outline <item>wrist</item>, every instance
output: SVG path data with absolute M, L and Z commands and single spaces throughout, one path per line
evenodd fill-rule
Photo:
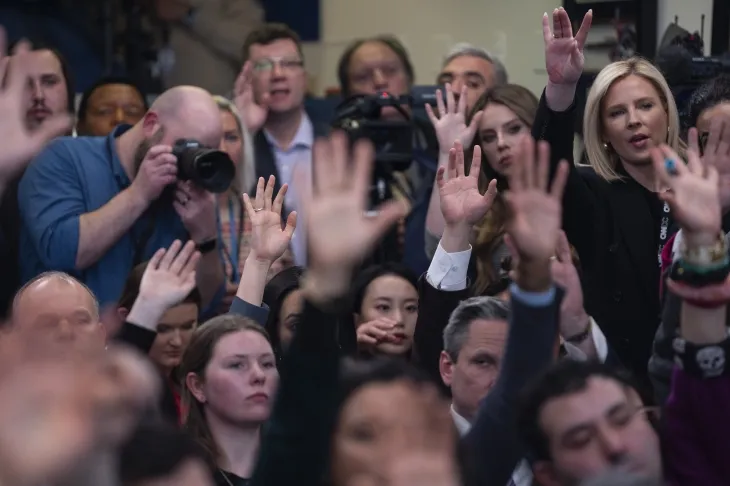
M 584 310 L 576 315 L 566 316 L 561 316 L 560 323 L 561 330 L 560 332 L 564 340 L 565 340 L 574 344 L 578 344 L 586 340 L 590 334 L 591 320 L 589 315 Z
M 545 91 L 546 101 L 550 109 L 555 112 L 562 112 L 567 110 L 573 103 L 576 93 L 577 83 L 563 84 L 556 84 L 548 81 Z
M 447 224 L 444 229 L 440 242 L 443 249 L 448 253 L 454 253 L 466 251 L 470 249 L 470 245 L 469 238 L 471 233 L 471 229 L 470 225 L 461 223 L 453 225 Z
M 714 231 L 705 231 L 693 232 L 683 231 L 683 239 L 688 249 L 704 247 L 712 245 L 717 242 L 720 231 L 719 229 Z
M 529 292 L 546 292 L 551 288 L 552 284 L 551 268 L 550 261 L 526 261 L 520 258 L 517 270 L 517 278 L 516 282 L 520 289 Z
M 143 211 L 149 206 L 151 202 L 146 196 L 143 191 L 138 188 L 133 182 L 126 190 L 128 196 L 133 209 L 140 211 Z
M 156 328 L 158 323 L 168 308 L 167 303 L 153 298 L 148 297 L 141 293 L 134 302 L 130 310 L 126 320 L 131 323 L 156 332 Z
M 245 261 L 245 266 L 250 266 L 255 269 L 268 271 L 272 265 L 273 261 L 269 259 L 259 258 L 255 251 L 251 250 L 248 255 Z
M 338 269 L 330 271 L 325 271 L 314 268 L 309 270 L 305 273 L 302 285 L 302 293 L 305 299 L 314 305 L 326 307 L 332 302 L 341 299 L 347 295 L 349 290 L 352 273 Z

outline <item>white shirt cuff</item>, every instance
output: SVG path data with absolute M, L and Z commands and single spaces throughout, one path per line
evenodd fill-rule
M 595 349 L 597 358 L 601 363 L 605 363 L 608 353 L 608 346 L 606 338 L 600 328 L 592 317 L 590 317 L 591 323 L 591 338 Z M 587 356 L 581 349 L 571 343 L 570 343 L 561 339 L 563 345 L 568 356 L 572 359 L 578 361 L 587 361 Z
M 447 253 L 439 243 L 426 274 L 426 278 L 429 284 L 438 289 L 446 291 L 458 291 L 466 289 L 467 285 L 467 278 L 468 266 L 472 250 L 471 246 L 465 251 L 453 253 Z

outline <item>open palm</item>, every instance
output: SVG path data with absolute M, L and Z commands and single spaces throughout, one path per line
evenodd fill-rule
M 445 153 L 457 140 L 462 146 L 470 144 L 473 140 L 483 112 L 479 111 L 473 117 L 469 125 L 466 124 L 466 99 L 466 86 L 463 87 L 457 104 L 450 82 L 445 85 L 446 103 L 445 107 L 442 97 L 442 93 L 440 89 L 436 91 L 438 117 L 429 103 L 425 105 L 425 109 L 437 135 L 440 150 Z
M 583 50 L 592 20 L 592 11 L 587 12 L 580 27 L 574 38 L 570 19 L 566 11 L 561 7 L 553 11 L 553 29 L 551 30 L 548 15 L 544 15 L 542 21 L 545 49 L 545 60 L 549 81 L 554 84 L 570 84 L 577 83 L 583 71 L 584 63 L 584 57 Z
M 523 160 L 517 163 L 509 176 L 510 189 L 505 196 L 510 212 L 510 218 L 507 224 L 507 232 L 521 259 L 548 260 L 554 255 L 560 234 L 562 217 L 562 198 L 568 172 L 567 162 L 561 161 L 552 184 L 549 189 L 549 145 L 545 142 L 540 142 L 538 160 L 534 162 L 534 142 L 530 137 L 526 142 L 525 153 L 529 155 Z
M 159 304 L 161 308 L 168 309 L 180 303 L 196 286 L 196 267 L 201 255 L 197 252 L 194 241 L 188 241 L 184 246 L 179 240 L 175 240 L 167 250 L 163 248 L 157 251 L 149 262 L 141 279 L 139 295 L 149 301 L 153 301 Z
M 480 194 L 478 185 L 481 168 L 481 148 L 475 145 L 469 175 L 465 175 L 464 165 L 465 165 L 463 148 L 457 141 L 449 153 L 448 180 L 444 181 L 444 176 L 447 169 L 442 167 L 437 172 L 436 180 L 439 190 L 441 212 L 447 225 L 465 224 L 470 226 L 475 224 L 481 220 L 490 208 L 497 194 L 496 185 L 496 180 L 491 180 L 485 195 Z
M 721 209 L 719 193 L 719 181 L 717 169 L 711 166 L 705 168 L 699 156 L 693 149 L 688 150 L 688 165 L 684 164 L 678 154 L 668 146 L 665 145 L 652 151 L 652 158 L 656 172 L 662 182 L 669 186 L 670 190 L 660 195 L 669 204 L 673 216 L 680 226 L 687 231 L 699 233 L 708 233 L 719 232 L 721 224 Z M 676 168 L 676 174 L 672 175 L 667 171 L 666 160 L 673 160 Z
M 36 130 L 30 131 L 25 124 L 25 92 L 31 64 L 30 53 L 30 45 L 25 42 L 19 43 L 12 57 L 6 57 L 6 51 L 7 41 L 4 29 L 0 28 L 0 79 L 7 80 L 0 91 L 0 111 L 3 115 L 0 119 L 0 137 L 3 141 L 3 150 L 0 156 L 0 184 L 18 175 L 29 161 L 44 147 L 47 142 L 67 131 L 71 126 L 71 118 L 67 115 L 57 115 L 46 120 Z M 9 64 L 13 67 L 8 70 Z
M 257 103 L 254 96 L 254 92 L 252 84 L 252 79 L 253 67 L 251 61 L 247 61 L 241 71 L 235 83 L 234 92 L 234 103 L 240 114 L 243 122 L 250 133 L 255 133 L 259 131 L 264 124 L 268 115 L 268 94 L 263 95 L 262 99 Z
M 272 174 L 265 185 L 263 176 L 258 180 L 255 199 L 255 208 L 247 194 L 242 195 L 247 215 L 252 225 L 252 230 L 250 251 L 259 260 L 272 263 L 284 254 L 288 247 L 296 227 L 296 212 L 290 213 L 283 229 L 281 214 L 285 195 L 289 187 L 285 183 L 280 189 L 274 200 L 273 195 L 275 183 L 275 178 Z
M 313 160 L 313 189 L 304 195 L 301 202 L 306 216 L 309 255 L 313 267 L 328 268 L 353 268 L 361 262 L 388 230 L 401 218 L 405 216 L 405 207 L 397 201 L 390 201 L 378 208 L 375 216 L 366 215 L 374 157 L 372 144 L 361 142 L 355 146 L 351 164 L 349 154 L 349 143 L 345 134 L 339 132 L 332 135 L 329 140 L 321 139 L 316 142 Z

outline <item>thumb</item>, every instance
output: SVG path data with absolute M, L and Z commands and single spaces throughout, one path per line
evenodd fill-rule
M 37 131 L 32 134 L 31 139 L 34 145 L 38 150 L 44 146 L 47 142 L 68 132 L 72 126 L 72 120 L 71 116 L 67 114 L 55 116 L 47 120 L 41 125 Z
M 394 224 L 407 215 L 408 211 L 408 207 L 404 202 L 396 200 L 391 200 L 378 207 L 376 216 L 370 220 L 371 233 L 367 236 L 368 240 L 368 244 L 372 245 L 381 239 L 385 234 Z

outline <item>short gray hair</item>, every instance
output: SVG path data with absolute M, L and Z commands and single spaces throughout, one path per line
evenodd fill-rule
M 93 291 L 84 283 L 65 272 L 57 271 L 47 271 L 38 275 L 23 285 L 16 293 L 13 299 L 12 306 L 12 313 L 13 315 L 21 297 L 30 287 L 40 282 L 48 280 L 58 280 L 70 284 L 75 284 L 80 286 L 88 292 L 92 300 L 93 304 L 94 317 L 99 318 L 100 314 L 100 304 Z
M 479 296 L 477 297 L 472 297 L 461 302 L 451 314 L 448 323 L 443 332 L 443 348 L 453 361 L 457 361 L 459 355 L 467 339 L 470 327 L 472 322 L 477 319 L 509 321 L 510 307 L 509 303 L 495 297 Z
M 452 47 L 447 54 L 442 64 L 442 68 L 444 67 L 454 59 L 463 56 L 472 56 L 484 59 L 494 65 L 496 85 L 503 85 L 508 83 L 508 76 L 507 71 L 503 63 L 495 56 L 485 49 L 473 45 L 468 43 L 459 43 Z

